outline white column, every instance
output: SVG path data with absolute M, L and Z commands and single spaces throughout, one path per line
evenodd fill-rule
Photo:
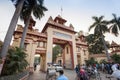
M 37 46 L 38 45 L 33 42 L 31 40 L 29 45 L 28 43 L 27 50 L 28 57 L 27 60 L 29 64 L 30 71 L 33 72 L 34 68 L 34 59 L 35 51 Z
M 77 64 L 77 56 L 76 49 L 76 45 L 75 36 L 73 34 L 72 38 L 73 36 L 72 44 L 73 48 L 72 46 L 73 50 L 73 55 L 74 67 L 75 68 Z
M 53 32 L 51 28 L 48 28 L 47 31 L 47 37 L 48 35 L 47 40 L 47 45 L 46 58 L 46 71 L 47 69 L 47 63 L 52 63 L 52 50 L 53 46 L 52 48 L 53 44 Z

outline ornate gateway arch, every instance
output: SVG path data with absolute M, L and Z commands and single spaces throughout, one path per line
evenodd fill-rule
M 62 65 L 64 64 L 67 67 L 65 68 L 73 69 L 78 63 L 83 64 L 86 62 L 84 61 L 88 59 L 88 56 L 87 45 L 84 39 L 84 35 L 81 34 L 79 37 L 75 35 L 77 33 L 74 30 L 74 28 L 71 23 L 69 26 L 66 26 L 65 24 L 66 20 L 62 18 L 62 17 L 58 15 L 55 19 L 52 19 L 52 17 L 49 18 L 42 31 L 40 32 L 38 32 L 38 29 L 34 29 L 32 28 L 35 24 L 35 21 L 33 20 L 31 20 L 30 26 L 33 26 L 31 27 L 29 27 L 25 41 L 25 50 L 28 55 L 27 59 L 30 65 L 28 66 L 32 69 L 33 69 L 34 61 L 34 56 L 35 54 L 39 54 L 41 56 L 40 69 L 44 71 L 46 71 L 47 67 L 47 63 L 52 63 L 52 58 L 53 54 L 52 49 L 53 44 L 59 44 L 63 48 L 62 55 L 63 53 L 62 60 L 63 60 Z M 13 44 L 11 45 L 15 46 L 19 46 L 21 37 L 22 35 L 23 28 L 22 25 L 18 25 L 17 29 L 14 33 L 14 37 Z

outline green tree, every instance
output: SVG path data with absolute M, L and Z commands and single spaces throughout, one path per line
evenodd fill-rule
M 116 36 L 118 36 L 119 32 L 118 32 L 120 29 L 120 17 L 117 17 L 116 14 L 112 14 L 114 18 L 111 20 L 110 20 L 109 24 L 110 22 L 110 32 L 112 33 Z
M 56 59 L 59 53 L 60 55 L 62 53 L 62 49 L 60 45 L 55 45 L 57 46 L 53 47 L 53 51 L 52 62 L 56 61 Z
M 88 34 L 90 35 L 86 36 L 86 40 L 88 44 L 88 50 L 90 54 L 99 54 L 104 53 L 104 48 L 102 40 L 100 36 L 93 34 Z M 110 44 L 106 42 L 106 45 L 109 49 Z
M 95 35 L 99 35 L 102 40 L 106 54 L 108 60 L 110 60 L 110 56 L 107 49 L 108 49 L 105 43 L 104 36 L 103 34 L 109 31 L 108 26 L 107 28 L 108 24 L 108 21 L 103 20 L 104 16 L 99 16 L 101 17 L 93 17 L 94 22 L 95 21 L 89 28 L 89 32 L 93 27 L 94 29 L 94 33 Z
M 34 62 L 34 63 L 39 64 L 40 64 L 40 57 L 35 57 Z
M 119 55 L 115 53 L 115 55 L 114 53 L 111 57 L 114 62 L 119 63 L 120 63 L 120 55 Z
M 0 56 L 2 57 L 3 64 L 0 64 L 1 67 L 0 72 L 1 75 L 1 72 L 4 62 L 6 58 L 7 53 L 12 37 L 15 30 L 16 25 L 21 12 L 22 8 L 23 5 L 25 0 L 10 0 L 13 1 L 16 3 L 17 3 L 16 6 L 16 8 L 13 16 L 8 29 L 7 33 L 5 37 L 4 42 L 2 47 Z
M 95 61 L 95 60 L 92 56 L 89 60 L 85 60 L 87 66 L 90 65 L 92 65 L 97 63 L 99 62 Z
M 101 64 L 102 63 L 106 64 L 108 62 L 104 59 L 102 59 L 102 61 L 101 59 L 99 63 Z
M 36 19 L 40 19 L 44 16 L 44 12 L 48 10 L 47 9 L 43 4 L 44 0 L 28 0 L 28 2 L 24 4 L 23 8 L 21 12 L 20 18 L 22 19 L 20 20 L 24 20 L 25 24 L 25 25 L 22 36 L 20 46 L 20 48 L 24 48 L 24 43 L 26 35 L 30 21 L 32 14 Z
M 2 72 L 1 76 L 10 75 L 15 74 L 19 72 L 21 72 L 25 70 L 28 64 L 28 63 L 25 58 L 28 56 L 26 54 L 22 49 L 18 48 L 11 48 L 8 50 L 8 54 L 5 61 Z

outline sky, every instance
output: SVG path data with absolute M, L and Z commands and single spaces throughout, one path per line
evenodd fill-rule
M 42 20 L 36 20 L 36 24 L 35 28 L 39 29 L 40 32 L 43 28 L 49 17 L 52 16 L 53 20 L 56 16 L 61 15 L 62 17 L 63 18 L 67 20 L 66 26 L 67 25 L 68 27 L 70 23 L 74 26 L 74 30 L 78 32 L 79 31 L 88 32 L 88 29 L 90 25 L 94 22 L 92 19 L 93 16 L 99 16 L 97 17 L 102 16 L 102 15 L 106 17 L 103 19 L 109 20 L 113 18 L 112 13 L 114 13 L 118 16 L 120 16 L 120 4 L 119 6 L 120 0 L 44 0 L 44 6 L 46 6 L 48 10 L 49 11 L 45 12 L 45 16 L 40 19 Z M 10 23 L 12 17 L 15 10 L 15 8 L 11 0 L 1 0 L 0 3 L 0 40 L 2 40 L 3 41 L 5 36 Z M 115 36 L 111 34 L 107 34 L 105 39 L 111 42 L 113 39 L 116 43 L 120 44 L 120 36 L 118 37 L 113 37 Z M 23 22 L 20 20 L 18 20 L 18 24 L 20 24 L 24 26 Z M 62 7 L 62 12 L 61 10 Z

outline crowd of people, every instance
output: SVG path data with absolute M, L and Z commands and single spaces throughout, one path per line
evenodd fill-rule
M 82 64 L 84 65 L 78 65 L 80 64 L 76 65 L 75 69 L 76 73 L 76 79 L 74 80 L 90 80 L 91 79 L 91 75 L 93 75 L 97 76 L 95 75 L 99 73 L 100 70 L 100 72 L 105 74 L 109 74 L 111 78 L 113 77 L 117 79 L 115 80 L 120 80 L 120 64 L 116 63 L 111 62 L 113 63 L 108 62 L 108 63 L 95 64 L 89 65 L 91 64 L 87 65 Z M 59 71 L 59 77 L 58 75 L 57 80 L 68 80 L 68 78 L 64 75 L 64 71 L 62 70 Z M 100 79 L 98 80 L 103 80 L 100 78 L 100 74 L 99 77 Z M 48 68 L 49 70 L 49 65 Z
M 92 72 L 97 73 L 99 71 L 100 71 L 106 74 L 110 74 L 112 78 L 113 77 L 114 77 L 118 80 L 120 80 L 120 64 L 116 63 L 111 62 L 113 63 L 108 62 L 110 63 L 107 63 L 95 64 L 89 65 L 87 66 L 83 64 L 82 66 L 78 65 L 76 65 L 75 72 L 76 70 L 77 77 L 78 79 L 76 80 L 89 80 L 90 78 L 90 73 L 89 75 L 88 70 L 90 71 L 94 71 Z

